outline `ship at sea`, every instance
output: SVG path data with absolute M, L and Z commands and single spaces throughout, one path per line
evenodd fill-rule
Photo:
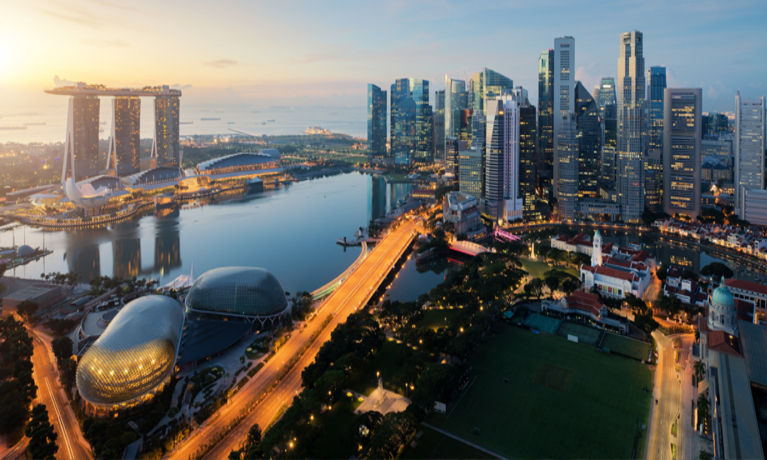
M 27 123 L 24 123 L 24 126 L 43 126 L 47 124 L 46 122 L 31 122 Z
M 194 123 L 193 120 L 189 120 L 191 121 L 179 121 L 179 124 L 192 124 Z
M 26 130 L 27 128 L 27 126 L 0 126 L 0 130 Z
M 201 120 L 204 121 L 220 121 L 220 117 L 201 117 Z

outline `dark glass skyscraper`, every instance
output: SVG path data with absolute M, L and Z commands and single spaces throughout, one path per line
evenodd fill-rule
M 608 103 L 604 108 L 603 131 L 602 162 L 601 168 L 602 180 L 606 182 L 612 187 L 615 182 L 617 142 L 617 109 L 616 105 L 612 103 Z
M 497 72 L 485 67 L 482 73 L 483 95 L 482 97 L 483 101 L 483 105 L 488 100 L 492 100 L 499 96 L 501 96 L 503 92 L 509 92 L 514 89 L 513 80 Z
M 378 159 L 382 159 L 387 156 L 386 143 L 386 136 L 387 92 L 372 84 L 368 84 L 367 103 L 367 113 L 369 153 L 369 158 Z
M 519 142 L 519 192 L 518 196 L 523 198 L 523 215 L 526 220 L 530 220 L 535 213 L 535 191 L 537 183 L 536 169 L 537 135 L 537 116 L 536 107 L 528 103 L 520 107 Z
M 538 113 L 538 151 L 537 166 L 539 185 L 544 191 L 550 191 L 552 186 L 553 162 L 553 72 L 554 50 L 550 49 L 541 53 L 538 65 L 538 92 L 539 96 Z
M 599 109 L 596 102 L 583 84 L 579 81 L 576 85 L 576 119 L 578 155 L 578 197 L 594 198 L 598 196 L 597 182 L 599 171 L 601 144 L 601 130 L 599 114 Z
M 435 91 L 435 103 L 433 113 L 433 133 L 434 155 L 435 160 L 444 164 L 445 160 L 445 90 Z
M 606 77 L 601 79 L 598 104 L 600 109 L 600 116 L 606 119 L 604 112 L 606 105 L 611 104 L 615 105 L 617 102 L 616 97 L 615 82 L 614 78 L 610 77 Z
M 664 97 L 664 91 L 666 87 L 666 68 L 662 66 L 653 66 L 648 69 L 648 89 L 647 94 L 648 114 L 648 119 L 647 123 L 649 136 L 648 141 L 648 151 L 658 150 L 663 151 L 663 131 Z

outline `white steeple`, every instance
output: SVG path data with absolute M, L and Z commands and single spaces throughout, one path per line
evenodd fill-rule
M 596 230 L 594 235 L 593 242 L 593 248 L 591 262 L 592 266 L 602 266 L 602 239 L 599 230 Z

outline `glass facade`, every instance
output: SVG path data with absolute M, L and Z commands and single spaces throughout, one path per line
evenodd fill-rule
M 367 120 L 369 151 L 369 157 L 377 159 L 381 159 L 387 157 L 386 142 L 386 128 L 387 122 L 386 118 L 387 112 L 387 92 L 372 84 L 368 84 L 367 116 Z
M 433 126 L 433 133 L 434 155 L 435 161 L 445 163 L 445 90 L 435 91 L 435 100 L 433 112 L 433 117 L 434 121 Z
M 552 99 L 553 87 L 553 67 L 554 53 L 552 49 L 541 52 L 538 65 L 538 93 L 539 97 L 538 104 L 538 149 L 537 168 L 539 176 L 538 186 L 543 190 L 548 191 L 552 188 L 553 160 L 553 103 Z
M 287 308 L 287 302 L 285 293 L 280 283 L 272 273 L 262 268 L 248 267 L 224 267 L 207 271 L 197 279 L 192 286 L 186 299 L 186 304 L 189 309 L 200 312 L 208 312 L 226 315 L 249 317 L 261 317 L 279 315 Z
M 614 105 L 617 104 L 615 84 L 614 78 L 610 77 L 601 78 L 598 104 L 600 109 L 600 116 L 606 119 L 605 110 L 606 105 L 610 104 Z
M 576 106 L 579 173 L 578 174 L 578 197 L 594 198 L 598 197 L 597 178 L 598 180 L 601 149 L 601 129 L 599 113 L 599 109 L 596 102 L 582 84 L 578 82 L 576 86 Z
M 461 112 L 467 108 L 467 95 L 465 82 L 461 80 L 455 80 L 445 76 L 445 137 L 459 137 L 460 121 Z
M 520 107 L 519 146 L 519 196 L 523 198 L 524 202 L 524 216 L 525 220 L 531 220 L 533 215 L 537 215 L 536 208 L 535 191 L 537 183 L 536 168 L 536 159 L 537 143 L 536 128 L 537 114 L 536 107 L 528 104 Z
M 561 118 L 561 129 L 559 135 L 559 172 L 558 183 L 559 193 L 557 210 L 560 220 L 574 220 L 576 213 L 576 205 L 578 197 L 579 168 L 578 153 L 578 139 L 577 118 L 574 113 L 565 113 Z
M 118 178 L 140 172 L 140 97 L 115 97 L 113 101 L 113 117 L 112 138 L 115 160 L 115 170 Z
M 396 164 L 409 165 L 414 161 L 424 163 L 431 162 L 433 155 L 433 133 L 434 119 L 431 106 L 429 104 L 429 82 L 425 80 L 406 78 L 396 80 L 391 86 L 390 133 L 391 157 L 393 157 Z
M 648 130 L 648 151 L 658 150 L 662 151 L 663 133 L 664 95 L 664 91 L 666 87 L 666 68 L 662 66 L 653 66 L 648 69 L 648 92 L 647 90 L 648 118 L 647 122 Z
M 505 92 L 510 92 L 514 89 L 513 80 L 497 72 L 487 68 L 484 68 L 482 75 L 483 86 L 484 85 L 482 98 L 484 102 L 494 99 L 500 96 Z
M 128 303 L 115 317 L 104 332 L 85 353 L 79 363 L 76 374 L 76 382 L 80 394 L 86 402 L 110 410 L 130 406 L 145 399 L 164 385 L 171 375 L 174 365 L 184 319 L 183 310 L 176 300 L 163 296 L 145 296 Z
M 461 192 L 472 196 L 478 198 L 482 196 L 483 173 L 482 162 L 482 151 L 475 149 L 467 149 L 459 152 L 459 169 L 460 173 L 459 188 Z
M 735 136 L 734 153 L 735 157 L 734 178 L 736 195 L 735 199 L 736 207 L 741 216 L 744 215 L 741 207 L 743 188 L 751 188 L 761 190 L 765 189 L 765 148 L 767 144 L 765 140 L 765 96 L 758 99 L 741 99 L 739 92 L 736 97 Z

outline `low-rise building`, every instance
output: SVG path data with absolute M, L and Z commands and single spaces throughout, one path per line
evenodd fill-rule
M 443 199 L 443 221 L 454 225 L 456 235 L 462 235 L 472 236 L 485 231 L 481 218 L 478 201 L 474 196 L 459 192 L 448 192 Z
M 564 297 L 558 300 L 544 300 L 542 303 L 542 311 L 545 313 L 551 311 L 557 312 L 567 317 L 574 316 L 590 319 L 595 325 L 603 328 L 613 330 L 625 335 L 629 333 L 629 321 L 624 317 L 610 313 L 608 309 L 599 301 L 599 297 L 593 294 L 581 291 L 575 291 L 572 295 Z
M 51 307 L 65 298 L 60 285 L 46 284 L 35 284 L 22 289 L 5 296 L 2 300 L 2 307 L 3 315 L 6 316 L 15 313 L 19 304 L 26 301 L 33 302 L 38 304 L 38 313 Z
M 734 279 L 726 280 L 726 285 L 735 299 L 746 301 L 754 304 L 754 321 L 758 323 L 763 323 L 767 326 L 767 286 L 759 283 L 744 280 Z
M 637 251 L 634 247 L 622 247 L 616 250 L 610 255 L 605 256 L 598 248 L 602 247 L 602 237 L 597 230 L 593 239 L 592 260 L 591 265 L 582 264 L 580 268 L 580 277 L 582 282 L 587 289 L 596 287 L 602 295 L 624 299 L 629 293 L 641 299 L 652 278 L 655 261 L 646 250 Z

